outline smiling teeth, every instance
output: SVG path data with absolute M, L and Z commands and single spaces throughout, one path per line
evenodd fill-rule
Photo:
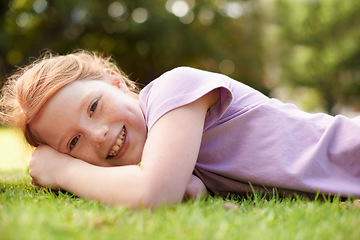
M 125 127 L 123 127 L 123 128 L 118 139 L 117 139 L 116 143 L 113 147 L 108 156 L 108 157 L 112 157 L 116 155 L 117 153 L 118 155 L 118 153 L 122 147 L 124 143 L 125 135 Z

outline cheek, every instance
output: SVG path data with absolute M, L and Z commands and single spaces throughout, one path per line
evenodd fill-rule
M 121 104 L 115 104 L 105 112 L 103 113 L 106 114 L 107 118 L 113 121 L 124 122 L 124 121 L 128 123 L 129 124 L 136 124 L 142 120 L 143 116 L 141 109 L 136 106 L 136 105 L 132 103 L 127 103 L 129 104 L 125 104 L 119 105 Z
M 86 146 L 84 146 L 85 144 L 80 145 L 82 146 L 78 146 L 77 150 L 70 154 L 71 156 L 75 158 L 91 164 L 99 166 L 100 160 L 97 156 L 93 151 L 92 149 Z

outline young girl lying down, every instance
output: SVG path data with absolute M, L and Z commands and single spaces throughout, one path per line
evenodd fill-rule
M 252 189 L 272 191 L 275 187 L 280 194 L 297 194 L 314 195 L 319 191 L 325 194 L 360 197 L 360 118 L 351 119 L 341 116 L 305 113 L 294 106 L 267 97 L 252 88 L 223 75 L 185 67 L 176 68 L 161 75 L 138 93 L 136 86 L 110 61 L 92 53 L 81 51 L 64 56 L 53 56 L 49 54 L 14 74 L 3 89 L 2 110 L 2 122 L 20 127 L 30 145 L 36 146 L 30 161 L 29 170 L 35 186 L 66 190 L 80 197 L 98 200 L 106 204 L 119 204 L 135 208 L 180 202 L 186 193 L 193 197 L 208 191 L 214 194 L 222 195 L 251 193 Z

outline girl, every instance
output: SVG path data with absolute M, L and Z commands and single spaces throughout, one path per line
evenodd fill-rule
M 193 196 L 204 193 L 207 189 L 212 193 L 226 196 L 230 194 L 245 194 L 254 190 L 270 189 L 276 187 L 280 193 L 296 193 L 312 195 L 318 193 L 360 196 L 360 118 L 349 119 L 342 116 L 335 117 L 324 114 L 309 114 L 301 111 L 291 104 L 285 104 L 275 99 L 270 99 L 259 92 L 226 76 L 185 67 L 180 67 L 165 73 L 147 86 L 138 93 L 134 83 L 127 78 L 113 63 L 92 53 L 81 51 L 64 56 L 53 56 L 49 54 L 11 77 L 3 92 L 2 111 L 7 110 L 2 117 L 4 123 L 13 123 L 23 131 L 28 142 L 36 148 L 30 160 L 29 171 L 36 186 L 63 189 L 79 196 L 98 200 L 107 204 L 118 204 L 136 208 L 143 206 L 154 207 L 164 203 L 175 203 L 181 201 L 185 193 Z

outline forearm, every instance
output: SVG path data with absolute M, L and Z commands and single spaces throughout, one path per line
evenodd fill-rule
M 62 189 L 72 193 L 80 197 L 99 201 L 105 204 L 111 204 L 124 205 L 133 208 L 139 208 L 140 206 L 151 207 L 155 207 L 163 203 L 169 203 L 180 202 L 184 193 L 174 191 L 164 179 L 171 178 L 171 176 L 166 176 L 157 170 L 153 171 L 151 165 L 140 166 L 132 165 L 117 167 L 101 167 L 93 165 L 65 154 L 60 153 L 48 146 L 42 145 L 33 152 L 29 167 L 29 172 L 35 185 L 39 187 L 49 187 L 53 189 Z
M 152 208 L 164 204 L 177 203 L 181 201 L 184 194 L 181 195 L 167 191 L 151 181 L 153 173 L 145 170 L 138 166 L 134 165 L 115 167 L 100 167 L 92 165 L 77 159 L 74 159 L 66 164 L 59 175 L 57 182 L 61 188 L 79 197 L 92 200 L 96 200 L 108 205 L 120 205 L 129 207 L 135 209 L 142 207 L 147 207 Z
M 58 183 L 61 188 L 74 194 L 79 197 L 86 198 L 92 200 L 97 200 L 105 204 L 109 204 L 124 205 L 133 208 L 137 208 L 146 203 L 148 197 L 145 184 L 143 180 L 144 175 L 140 167 L 136 166 L 112 167 L 98 167 L 79 160 L 75 160 L 67 163 L 62 172 L 59 176 Z

